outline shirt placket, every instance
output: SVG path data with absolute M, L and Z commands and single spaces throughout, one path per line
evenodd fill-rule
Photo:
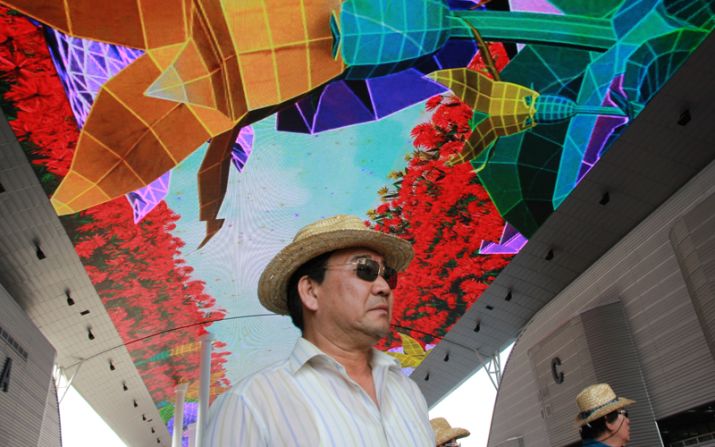
M 374 402 L 363 388 L 349 376 L 343 366 L 336 363 L 334 366 L 337 370 L 354 389 L 376 425 L 381 426 L 383 446 L 390 446 L 388 435 L 384 423 L 381 410 L 382 403 L 383 390 L 385 367 L 374 367 L 373 372 L 373 380 L 375 385 L 378 404 Z
M 390 445 L 388 433 L 385 428 L 385 418 L 383 417 L 382 410 L 384 406 L 383 402 L 385 389 L 385 384 L 388 368 L 381 366 L 373 366 L 373 379 L 375 386 L 377 400 L 379 404 L 379 408 L 376 408 L 378 413 L 379 422 L 382 429 L 385 445 L 389 446 Z

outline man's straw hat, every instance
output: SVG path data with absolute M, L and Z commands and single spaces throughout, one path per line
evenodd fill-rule
M 610 385 L 604 383 L 589 386 L 580 392 L 577 396 L 576 400 L 580 411 L 576 418 L 577 426 L 582 426 L 623 407 L 633 404 L 635 401 L 622 397 L 617 397 Z
M 451 427 L 447 420 L 441 417 L 438 417 L 430 420 L 430 423 L 435 434 L 436 440 L 436 445 L 439 445 L 448 441 L 463 438 L 469 436 L 470 432 L 464 428 L 456 427 Z
M 291 243 L 284 248 L 272 259 L 263 272 L 259 280 L 258 289 L 259 300 L 264 307 L 273 312 L 285 315 L 289 313 L 287 305 L 287 285 L 292 274 L 304 263 L 322 254 L 344 248 L 365 248 L 373 250 L 383 256 L 385 264 L 399 271 L 407 267 L 413 256 L 413 251 L 410 243 L 397 237 L 369 229 L 359 217 L 347 215 L 338 215 L 323 219 L 308 225 L 299 230 Z

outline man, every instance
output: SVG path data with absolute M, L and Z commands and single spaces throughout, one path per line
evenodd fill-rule
M 463 428 L 457 427 L 452 427 L 446 419 L 441 417 L 438 417 L 430 420 L 430 423 L 435 434 L 436 442 L 436 447 L 458 447 L 462 444 L 457 440 L 471 435 L 469 431 Z
M 630 440 L 630 420 L 625 407 L 634 403 L 635 401 L 622 397 L 617 397 L 610 385 L 604 383 L 592 385 L 586 388 L 579 393 L 576 400 L 580 410 L 576 420 L 580 430 L 580 434 L 583 440 L 583 446 L 600 446 L 621 447 L 626 445 Z
M 434 436 L 429 423 L 426 403 L 416 384 L 402 374 L 397 361 L 372 347 L 376 342 L 389 333 L 394 289 L 397 283 L 397 272 L 407 267 L 413 255 L 411 245 L 402 239 L 368 229 L 358 217 L 341 215 L 321 220 L 300 229 L 292 243 L 276 254 L 259 279 L 258 296 L 264 307 L 279 314 L 289 314 L 302 333 L 289 358 L 242 381 L 232 390 L 220 397 L 212 407 L 205 446 L 394 446 L 434 447 Z

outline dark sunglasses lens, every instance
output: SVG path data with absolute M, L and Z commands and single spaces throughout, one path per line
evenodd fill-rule
M 380 265 L 378 262 L 371 259 L 363 259 L 357 265 L 356 273 L 359 279 L 372 282 L 376 280 L 380 270 Z M 383 271 L 383 277 L 391 289 L 395 289 L 397 285 L 397 272 L 392 268 L 386 266 Z
M 398 275 L 396 270 L 390 267 L 386 266 L 384 270 L 383 276 L 387 283 L 390 288 L 394 290 L 397 286 L 398 279 Z
M 379 273 L 380 266 L 377 262 L 369 259 L 365 259 L 358 263 L 356 272 L 358 277 L 363 280 L 368 281 L 372 281 L 376 280 Z

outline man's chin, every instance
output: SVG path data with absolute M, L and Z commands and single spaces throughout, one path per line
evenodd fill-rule
M 369 333 L 375 338 L 375 342 L 379 341 L 379 340 L 388 336 L 390 332 L 390 328 L 388 323 L 388 325 L 381 327 L 375 326 L 377 327 L 370 328 Z

